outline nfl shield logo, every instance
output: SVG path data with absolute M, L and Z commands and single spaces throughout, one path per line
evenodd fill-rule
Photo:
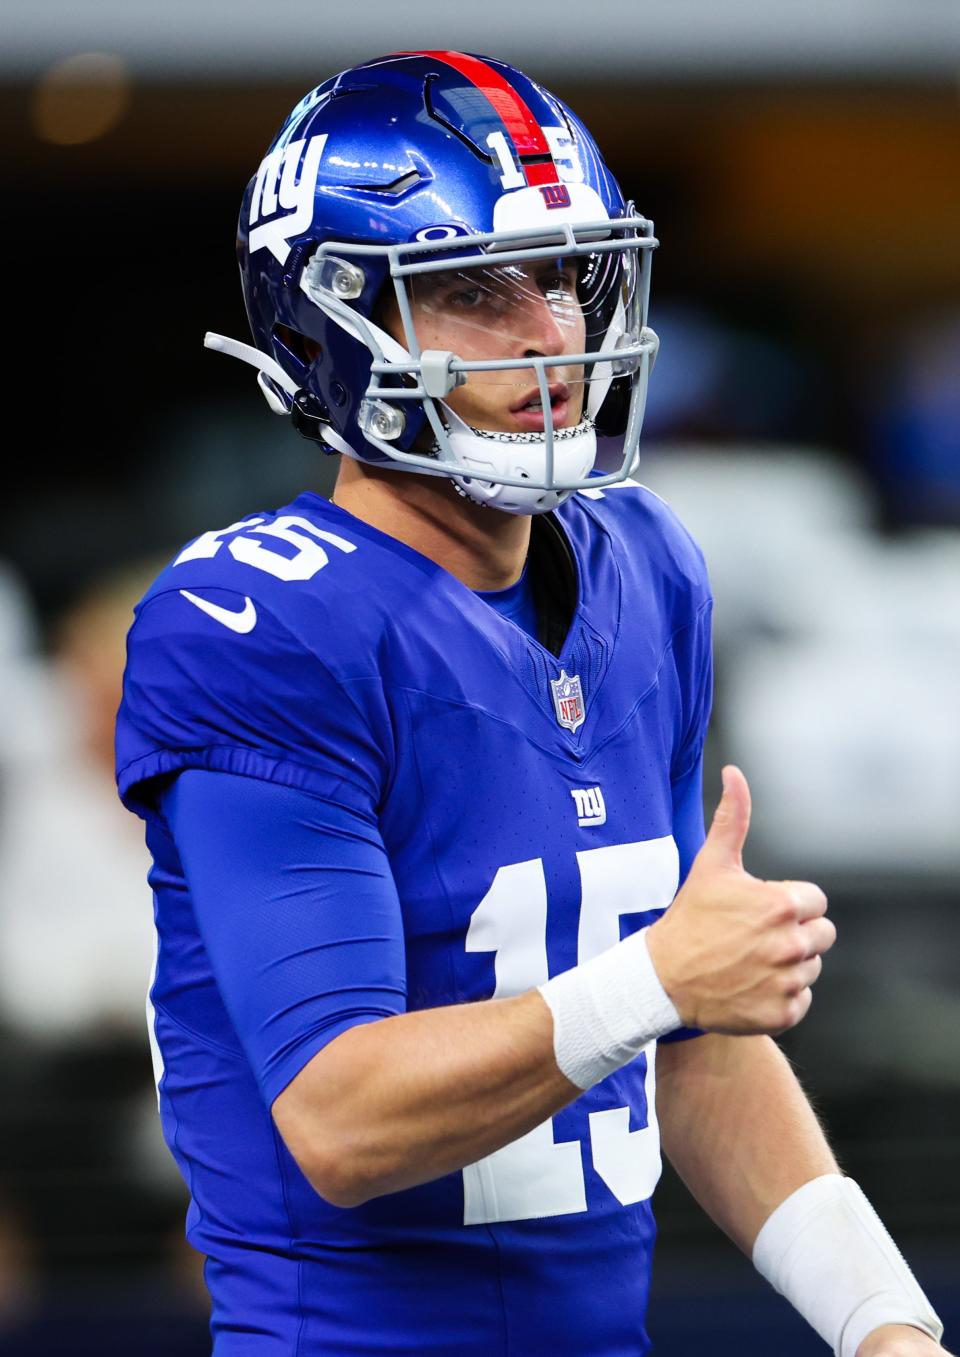
M 575 731 L 583 724 L 585 717 L 581 682 L 579 676 L 568 676 L 563 669 L 559 678 L 550 682 L 557 720 L 562 727 Z

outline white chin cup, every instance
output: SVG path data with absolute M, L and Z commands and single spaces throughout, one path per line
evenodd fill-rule
M 528 480 L 531 486 L 513 486 L 460 474 L 451 477 L 463 496 L 479 504 L 496 508 L 506 513 L 530 515 L 554 510 L 575 492 L 571 489 L 544 489 L 547 482 L 546 436 L 536 434 L 488 433 L 471 428 L 444 403 L 448 440 L 455 464 L 466 469 L 473 468 L 488 475 Z M 593 468 L 597 450 L 597 438 L 592 424 L 588 420 L 574 428 L 555 430 L 553 440 L 553 481 L 567 484 L 584 479 Z

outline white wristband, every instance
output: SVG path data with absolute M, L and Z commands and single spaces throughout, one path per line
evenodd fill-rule
M 886 1229 L 855 1181 L 832 1173 L 809 1181 L 778 1206 L 762 1227 L 753 1247 L 753 1264 L 775 1289 L 785 1296 L 839 1357 L 854 1357 L 864 1337 L 883 1324 L 904 1324 L 916 1327 L 938 1342 L 944 1328 Z
M 646 929 L 639 930 L 598 956 L 545 982 L 539 989 L 554 1017 L 554 1050 L 558 1067 L 571 1082 L 585 1090 L 637 1056 L 648 1042 L 681 1026 L 680 1016 L 660 982 L 646 947 Z

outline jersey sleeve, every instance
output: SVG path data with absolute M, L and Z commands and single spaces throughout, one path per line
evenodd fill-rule
M 703 793 L 703 755 L 712 710 L 713 676 L 711 624 L 712 608 L 709 599 L 699 608 L 690 624 L 674 637 L 674 657 L 679 681 L 681 714 L 671 766 L 671 786 L 674 832 L 680 859 L 680 885 L 684 882 L 691 865 L 705 838 L 702 797 Z
M 680 886 L 684 883 L 696 856 L 705 841 L 705 826 L 703 808 L 703 769 L 701 755 L 687 773 L 672 785 L 673 819 L 673 836 L 678 848 Z
M 156 813 L 156 779 L 191 767 L 229 772 L 304 790 L 368 814 L 379 804 L 391 772 L 392 736 L 377 675 L 339 674 L 264 606 L 257 603 L 255 625 L 245 634 L 236 633 L 173 589 L 149 597 L 139 610 L 128 638 L 128 656 L 117 726 L 117 781 L 123 804 L 145 818 Z M 245 599 L 229 589 L 205 589 L 203 599 L 227 615 L 243 611 Z
M 705 827 L 703 809 L 703 753 L 712 707 L 713 680 L 710 602 L 705 602 L 698 611 L 693 622 L 674 640 L 674 655 L 681 681 L 684 716 L 679 744 L 673 759 L 671 781 L 673 835 L 679 854 L 679 885 L 683 884 L 705 839 Z M 683 1027 L 660 1040 L 667 1042 L 703 1035 L 700 1029 Z
M 712 603 L 708 600 L 700 605 L 691 622 L 674 636 L 673 651 L 680 686 L 681 706 L 678 736 L 671 763 L 671 782 L 675 784 L 684 779 L 702 758 L 712 707 L 713 684 L 712 641 L 711 635 Z
M 194 915 L 223 1001 L 268 1107 L 315 1054 L 348 1028 L 403 1012 L 407 996 L 401 909 L 387 854 L 374 819 L 298 789 L 219 772 L 188 770 L 160 786 L 157 806 L 183 866 Z

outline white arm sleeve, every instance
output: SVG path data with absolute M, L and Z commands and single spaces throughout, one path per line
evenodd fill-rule
M 897 1247 L 857 1183 L 834 1173 L 813 1179 L 788 1197 L 768 1218 L 754 1243 L 753 1262 L 759 1272 L 795 1307 L 839 1357 L 854 1357 L 864 1337 L 883 1324 L 913 1325 L 938 1342 L 944 1329 Z
M 635 1057 L 649 1042 L 681 1026 L 681 1018 L 662 985 L 651 960 L 646 943 L 646 929 L 641 929 L 597 956 L 547 981 L 539 989 L 554 1017 L 554 1049 L 557 1065 L 571 1082 L 585 1090 Z

